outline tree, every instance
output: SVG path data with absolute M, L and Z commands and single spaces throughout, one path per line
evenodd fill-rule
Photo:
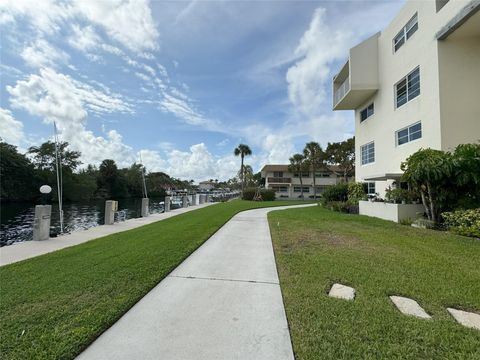
M 321 168 L 325 166 L 325 154 L 323 150 L 320 145 L 316 142 L 308 142 L 305 146 L 303 153 L 305 158 L 310 166 L 313 173 L 314 200 L 316 198 L 316 171 Z
M 442 207 L 448 197 L 451 186 L 450 178 L 453 172 L 452 163 L 452 157 L 450 153 L 431 149 L 420 149 L 409 157 L 401 164 L 401 168 L 404 173 L 401 179 L 409 183 L 415 190 L 419 191 L 428 219 L 436 223 L 439 221 Z
M 290 164 L 288 168 L 290 173 L 298 173 L 300 182 L 301 190 L 301 198 L 304 198 L 303 189 L 303 180 L 302 176 L 304 172 L 309 170 L 309 164 L 304 155 L 298 153 L 289 158 Z
M 244 184 L 244 157 L 252 154 L 252 152 L 249 146 L 244 144 L 239 144 L 239 146 L 238 147 L 234 149 L 234 155 L 236 156 L 240 156 L 241 158 L 241 165 L 240 172 L 241 186 L 242 196 L 243 198 Z
M 0 185 L 0 192 L 2 201 L 9 200 L 17 201 L 24 200 L 30 200 L 39 195 L 38 189 L 39 187 L 39 180 L 35 173 L 33 165 L 27 157 L 17 151 L 17 147 L 0 141 L 0 174 L 1 178 Z
M 103 160 L 99 168 L 98 187 L 97 193 L 103 197 L 119 198 L 123 198 L 128 197 L 127 183 L 123 174 L 120 173 L 114 160 L 108 159 Z
M 51 141 L 47 141 L 39 146 L 33 146 L 28 149 L 28 153 L 31 157 L 33 163 L 38 170 L 48 170 L 54 172 L 56 171 L 56 166 L 55 143 Z M 66 150 L 70 143 L 66 142 L 60 142 L 58 146 L 58 152 L 61 158 L 62 169 L 71 172 L 75 171 L 81 163 L 79 159 L 81 155 L 81 153 L 77 151 Z
M 328 163 L 334 165 L 338 165 L 341 171 L 340 175 L 344 178 L 345 182 L 348 182 L 348 177 L 353 176 L 355 168 L 355 141 L 353 137 L 341 142 L 332 143 L 328 143 L 327 147 L 325 151 L 326 155 L 326 159 Z
M 254 178 L 253 168 L 249 165 L 244 165 L 244 172 L 243 174 L 245 181 L 246 186 L 249 187 L 256 186 Z M 239 175 L 240 177 L 240 172 Z

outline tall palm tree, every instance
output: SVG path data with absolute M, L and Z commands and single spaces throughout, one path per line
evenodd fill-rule
M 314 199 L 316 199 L 316 171 L 325 165 L 325 154 L 323 150 L 320 145 L 316 142 L 310 142 L 306 144 L 303 152 L 305 157 L 309 163 L 311 167 L 313 174 Z
M 242 190 L 242 197 L 243 199 L 244 185 L 244 157 L 252 154 L 252 152 L 249 146 L 244 144 L 239 144 L 239 146 L 238 147 L 234 149 L 234 155 L 236 156 L 240 156 L 241 158 L 241 166 L 240 170 Z
M 296 154 L 295 154 L 289 159 L 290 163 L 289 168 L 289 172 L 294 173 L 298 173 L 299 175 L 300 184 L 301 190 L 301 196 L 302 200 L 304 198 L 303 191 L 303 172 L 309 168 L 309 164 L 304 155 L 298 153 Z

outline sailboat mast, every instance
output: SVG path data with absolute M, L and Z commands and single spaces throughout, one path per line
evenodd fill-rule
M 60 232 L 63 233 L 63 179 L 62 175 L 61 156 L 59 148 L 58 134 L 56 124 L 54 121 L 54 130 L 55 152 L 56 166 L 57 188 L 57 195 L 59 208 L 60 228 Z
M 142 174 L 143 188 L 144 198 L 148 198 L 147 190 L 146 186 L 145 175 L 145 166 L 144 168 L 142 157 L 140 152 L 140 160 L 142 167 Z

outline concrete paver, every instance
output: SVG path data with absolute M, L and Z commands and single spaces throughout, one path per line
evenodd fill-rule
M 82 360 L 95 359 L 127 359 L 198 360 L 207 359 L 290 360 L 294 359 L 276 268 L 267 218 L 267 212 L 287 207 L 249 210 L 236 215 L 112 326 L 77 358 Z
M 409 298 L 397 296 L 390 296 L 390 298 L 395 305 L 399 310 L 401 312 L 406 315 L 415 316 L 420 318 L 429 319 L 432 317 L 424 311 L 425 310 L 414 300 Z
M 479 330 L 480 330 L 480 314 L 473 313 L 455 309 L 451 308 L 447 308 L 447 311 L 454 317 L 457 322 L 467 327 L 472 328 Z
M 112 234 L 122 232 L 165 219 L 213 204 L 214 203 L 204 203 L 206 204 L 177 209 L 166 213 L 152 214 L 148 217 L 131 219 L 111 225 L 103 225 L 94 227 L 81 231 L 77 231 L 43 241 L 27 241 L 2 247 L 0 250 L 0 266 L 5 265 L 41 255 L 86 242 L 98 238 Z
M 329 296 L 346 300 L 354 300 L 355 296 L 355 289 L 351 287 L 344 285 L 336 283 L 335 283 L 330 290 L 329 295 Z

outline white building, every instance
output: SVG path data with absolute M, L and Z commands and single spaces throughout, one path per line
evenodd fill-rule
M 375 189 L 383 198 L 386 187 L 401 176 L 400 163 L 420 148 L 430 148 L 442 150 L 453 150 L 458 144 L 478 142 L 480 138 L 480 0 L 440 0 L 418 1 L 409 0 L 387 28 L 349 50 L 348 60 L 333 79 L 333 110 L 355 110 L 355 121 L 356 181 L 375 182 Z
M 216 187 L 216 183 L 215 182 L 207 181 L 203 181 L 199 183 L 198 189 L 201 191 L 209 191 L 215 188 Z
M 307 171 L 302 173 L 302 186 L 300 183 L 300 173 L 293 173 L 289 171 L 289 165 L 265 165 L 261 171 L 261 175 L 265 180 L 265 188 L 268 189 L 274 190 L 277 198 L 297 198 L 301 197 L 303 186 L 303 192 L 304 198 L 313 197 L 314 193 L 313 188 L 313 171 Z M 338 171 L 338 167 L 334 166 L 329 166 L 324 169 L 316 171 L 316 177 L 315 179 L 317 191 L 317 195 L 319 195 L 324 191 L 326 187 L 336 184 L 343 181 L 342 177 L 337 175 Z

